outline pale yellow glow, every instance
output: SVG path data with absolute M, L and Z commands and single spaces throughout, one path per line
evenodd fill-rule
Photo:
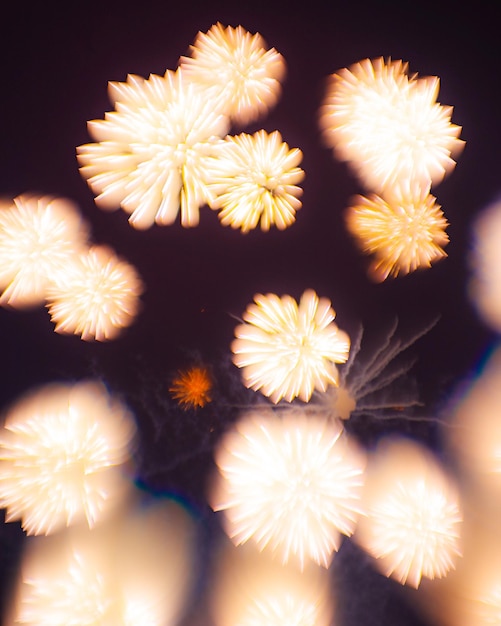
M 473 249 L 470 260 L 472 268 L 472 274 L 468 287 L 470 296 L 484 322 L 498 333 L 501 331 L 501 201 L 497 201 L 481 212 L 474 225 Z
M 366 253 L 374 255 L 370 268 L 371 274 L 376 281 L 382 281 L 389 277 L 408 274 L 419 268 L 429 268 L 431 264 L 447 256 L 443 248 L 450 241 L 446 232 L 448 223 L 442 211 L 432 195 L 418 188 L 394 194 L 386 200 L 373 194 L 368 197 L 356 196 L 346 214 L 346 223 L 348 231 L 354 236 L 360 248 Z
M 381 442 L 367 468 L 363 502 L 365 516 L 360 518 L 357 528 L 355 538 L 364 549 L 376 559 L 375 563 L 385 576 L 390 576 L 402 584 L 418 587 L 423 576 L 430 579 L 444 577 L 454 565 L 461 552 L 460 531 L 462 519 L 458 494 L 454 486 L 431 454 L 418 444 L 405 440 L 389 440 Z
M 298 410 L 291 409 L 278 415 L 269 410 L 248 413 L 224 436 L 217 449 L 215 459 L 220 471 L 209 500 L 214 509 L 224 511 L 226 531 L 236 546 L 251 540 L 261 549 L 270 549 L 283 563 L 298 562 L 302 568 L 309 559 L 325 567 L 329 566 L 333 552 L 339 548 L 341 534 L 352 535 L 360 510 L 360 495 L 363 479 L 365 457 L 343 431 L 340 422 L 327 420 Z
M 458 462 L 470 478 L 475 480 L 477 487 L 494 491 L 496 499 L 501 490 L 501 351 L 499 347 L 490 357 L 481 374 L 465 393 L 464 384 L 461 388 L 461 397 L 452 414 L 452 423 L 454 427 L 447 434 L 447 438 L 457 458 Z
M 22 520 L 22 526 L 28 534 L 48 534 L 65 526 L 85 520 L 90 527 L 111 511 L 122 498 L 126 484 L 120 468 L 128 459 L 135 432 L 134 421 L 127 409 L 119 402 L 108 395 L 104 387 L 97 383 L 81 383 L 72 386 L 50 385 L 22 399 L 10 409 L 0 435 L 0 506 L 6 508 L 6 521 Z
M 304 571 L 300 571 L 289 564 L 285 566 L 272 559 L 266 552 L 257 553 L 255 549 L 248 545 L 226 550 L 217 566 L 212 589 L 212 612 L 217 626 L 286 626 L 330 626 L 333 615 L 329 575 L 325 569 L 309 563 Z
M 249 305 L 243 315 L 244 323 L 235 329 L 236 339 L 232 342 L 233 361 L 242 371 L 243 382 L 246 386 L 259 391 L 276 403 L 283 398 L 289 401 L 297 397 L 307 402 L 315 389 L 325 391 L 328 385 L 337 384 L 338 374 L 335 363 L 344 363 L 348 356 L 350 343 L 348 335 L 339 329 L 334 322 L 335 314 L 328 299 L 318 297 L 314 290 L 306 290 L 298 303 L 290 296 L 280 297 L 274 294 L 256 294 L 254 303 Z
M 179 622 L 184 610 L 193 579 L 193 521 L 177 504 L 164 502 L 138 506 L 131 502 L 111 518 L 91 531 L 77 527 L 30 544 L 22 559 L 20 575 L 5 626 L 24 624 L 32 626 L 148 626 L 173 626 Z
M 199 208 L 210 200 L 205 181 L 207 158 L 214 154 L 215 148 L 228 129 L 228 120 L 207 96 L 188 81 L 179 69 L 175 72 L 167 70 L 164 76 L 152 75 L 147 80 L 130 74 L 125 83 L 113 82 L 109 85 L 110 96 L 115 105 L 115 111 L 106 113 L 105 120 L 95 120 L 88 123 L 89 132 L 97 143 L 87 144 L 77 148 L 80 170 L 96 195 L 96 203 L 104 209 L 115 209 L 120 206 L 130 215 L 129 222 L 137 229 L 147 229 L 155 223 L 162 225 L 172 224 L 181 210 L 181 224 L 186 227 L 195 226 L 199 223 Z
M 18 308 L 43 304 L 47 288 L 51 281 L 57 278 L 58 273 L 63 270 L 70 259 L 87 245 L 88 229 L 75 205 L 68 200 L 49 196 L 22 195 L 17 197 L 10 203 L 3 203 L 0 207 L 0 290 L 4 290 L 0 298 L 0 304 Z
M 266 44 L 259 33 L 252 35 L 241 26 L 234 28 L 217 23 L 206 33 L 199 33 L 193 46 L 190 47 L 191 56 L 180 58 L 180 66 L 189 80 L 207 90 L 207 97 L 215 107 L 219 107 L 237 123 L 245 124 L 258 118 L 274 105 L 281 92 L 280 84 L 285 74 L 285 60 L 274 48 L 266 49 Z
M 86 252 L 74 257 L 60 274 L 57 281 L 47 290 L 47 305 L 52 322 L 56 325 L 55 331 L 59 333 L 79 335 L 85 341 L 103 341 L 115 339 L 122 330 L 133 322 L 140 308 L 139 297 L 143 291 L 143 283 L 134 267 L 117 257 L 112 249 L 106 246 L 94 246 Z
M 436 77 L 419 78 L 415 75 L 408 76 L 408 63 L 377 58 L 373 60 L 367 59 L 341 70 L 331 76 L 323 105 L 320 110 L 320 123 L 326 143 L 335 150 L 335 154 L 342 160 L 350 162 L 364 185 L 369 189 L 381 193 L 405 181 L 427 187 L 442 180 L 455 166 L 454 158 L 463 148 L 464 142 L 458 139 L 462 127 L 451 123 L 452 107 L 443 106 L 436 102 L 440 80 Z
M 213 159 L 210 169 L 210 181 L 209 188 L 214 197 L 210 204 L 212 209 L 220 209 L 218 216 L 222 224 L 247 232 L 260 224 L 262 230 L 267 231 L 274 225 L 282 231 L 295 221 L 295 213 L 302 205 L 298 198 L 302 193 L 302 189 L 296 185 L 304 179 L 304 172 L 298 165 L 302 159 L 302 152 L 298 148 L 292 149 L 284 142 L 278 130 L 270 134 L 262 130 L 252 135 L 243 133 L 237 136 L 228 136 L 218 151 L 217 158 Z

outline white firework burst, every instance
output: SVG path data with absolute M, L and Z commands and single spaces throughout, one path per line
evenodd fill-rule
M 249 305 L 243 316 L 244 323 L 235 329 L 236 339 L 232 342 L 233 361 L 241 369 L 245 386 L 261 392 L 275 403 L 284 398 L 289 402 L 296 397 L 307 402 L 315 389 L 325 391 L 328 385 L 336 385 L 338 377 L 336 363 L 343 363 L 347 360 L 350 344 L 349 337 L 334 324 L 335 313 L 328 299 L 318 297 L 314 290 L 306 290 L 298 303 L 290 296 L 280 297 L 274 294 L 256 295 L 254 304 Z
M 0 207 L 0 289 L 4 289 L 0 299 L 0 304 L 9 305 L 16 308 L 43 304 L 48 286 L 66 266 L 70 259 L 87 245 L 88 227 L 83 221 L 76 206 L 68 200 L 49 196 L 22 195 L 14 198 L 13 202 Z
M 191 56 L 180 58 L 180 66 L 189 80 L 207 90 L 208 98 L 213 106 L 219 107 L 237 123 L 246 124 L 258 118 L 276 103 L 281 91 L 281 83 L 285 74 L 285 63 L 283 57 L 274 48 L 266 49 L 266 43 L 259 33 L 252 35 L 241 26 L 234 28 L 217 23 L 206 33 L 199 33 L 193 46 L 190 47 Z
M 220 210 L 218 216 L 222 224 L 247 232 L 260 224 L 262 231 L 268 231 L 272 225 L 283 231 L 295 221 L 295 212 L 301 208 L 299 197 L 302 193 L 302 189 L 296 185 L 304 179 L 304 171 L 298 166 L 302 159 L 302 152 L 298 148 L 290 149 L 287 143 L 283 142 L 280 133 L 276 131 L 270 134 L 261 129 L 253 135 L 243 133 L 237 136 L 228 136 L 218 151 L 217 159 L 211 161 L 209 188 L 214 197 L 210 204 L 211 208 Z
M 339 423 L 291 409 L 279 416 L 271 412 L 249 413 L 223 438 L 216 452 L 216 461 L 220 474 L 210 501 L 214 509 L 224 511 L 227 533 L 236 545 L 252 539 L 260 549 L 268 548 L 286 564 L 290 559 L 299 561 L 302 568 L 308 559 L 328 568 L 333 553 L 339 546 L 341 534 L 352 535 L 360 511 L 359 500 L 363 479 L 365 457 L 348 438 Z
M 143 283 L 134 267 L 117 257 L 112 249 L 106 246 L 94 246 L 85 253 L 74 258 L 47 291 L 47 305 L 52 322 L 56 324 L 55 331 L 59 333 L 80 335 L 84 341 L 104 341 L 116 338 L 123 328 L 129 326 L 135 318 L 140 308 L 139 296 L 143 293 Z
M 21 519 L 23 527 L 28 534 L 47 534 L 82 520 L 92 526 L 115 505 L 123 490 L 124 484 L 118 466 L 128 460 L 135 432 L 133 419 L 125 407 L 109 396 L 103 387 L 96 383 L 83 383 L 72 386 L 58 385 L 48 386 L 20 401 L 10 409 L 0 436 L 0 506 L 7 508 L 6 521 Z
M 366 187 L 381 193 L 405 181 L 420 184 L 424 189 L 440 180 L 456 166 L 453 156 L 457 156 L 465 144 L 458 138 L 462 128 L 451 123 L 452 107 L 443 106 L 436 102 L 439 89 L 439 79 L 435 77 L 418 78 L 414 75 L 408 76 L 408 63 L 377 58 L 373 60 L 366 59 L 331 76 L 324 103 L 320 111 L 320 124 L 326 141 L 340 159 L 350 162 Z
M 210 200 L 206 186 L 205 171 L 207 158 L 214 154 L 215 148 L 228 129 L 228 120 L 202 91 L 188 82 L 179 68 L 176 72 L 167 70 L 164 76 L 152 75 L 147 79 L 130 74 L 125 83 L 112 82 L 108 88 L 116 110 L 105 115 L 105 120 L 94 120 L 88 124 L 90 134 L 98 142 L 77 147 L 80 170 L 96 195 L 96 203 L 102 208 L 115 209 L 121 206 L 130 216 L 129 221 L 137 229 L 147 229 L 155 223 L 162 225 L 172 224 L 181 210 L 181 224 L 186 227 L 195 226 L 199 223 L 199 208 Z
M 365 550 L 374 557 L 379 568 L 385 575 L 390 576 L 402 584 L 418 587 L 423 576 L 431 579 L 444 577 L 461 554 L 460 539 L 460 529 L 462 518 L 457 491 L 430 453 L 409 441 L 391 441 L 381 443 L 374 457 L 373 465 L 369 464 L 364 497 L 364 516 L 357 525 L 356 539 Z

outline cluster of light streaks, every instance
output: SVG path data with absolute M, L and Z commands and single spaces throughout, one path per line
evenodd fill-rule
M 290 296 L 280 297 L 274 294 L 257 294 L 243 315 L 244 323 L 235 329 L 236 338 L 231 345 L 234 363 L 242 369 L 243 382 L 246 386 L 259 391 L 276 403 L 283 398 L 289 402 L 297 397 L 306 402 L 310 399 L 314 390 L 325 391 L 328 385 L 336 385 L 338 380 L 337 363 L 344 363 L 348 357 L 350 343 L 348 335 L 334 324 L 335 313 L 328 299 L 318 297 L 314 290 L 306 290 L 298 303 Z
M 364 515 L 358 522 L 355 538 L 365 550 L 375 558 L 377 566 L 386 576 L 390 576 L 399 582 L 418 588 L 423 577 L 432 579 L 444 577 L 462 554 L 460 543 L 460 530 L 462 515 L 457 490 L 430 453 L 409 441 L 390 441 L 381 442 L 368 468 L 363 500 Z
M 262 230 L 267 231 L 274 225 L 282 231 L 295 221 L 295 213 L 301 206 L 301 202 L 298 198 L 302 193 L 302 189 L 296 185 L 303 180 L 304 172 L 298 166 L 302 158 L 302 152 L 297 148 L 290 150 L 278 131 L 269 134 L 262 130 L 252 135 L 243 133 L 234 137 L 228 137 L 220 147 L 217 158 L 212 161 L 209 189 L 214 193 L 215 198 L 209 205 L 214 209 L 221 209 L 218 216 L 222 224 L 247 232 L 260 224 Z
M 238 124 L 246 124 L 258 118 L 277 102 L 281 89 L 281 82 L 285 75 L 286 68 L 284 58 L 274 48 L 266 49 L 266 43 L 259 33 L 252 35 L 240 26 L 234 28 L 217 23 L 211 27 L 207 33 L 199 33 L 190 49 L 191 56 L 180 58 L 180 66 L 187 77 L 194 83 L 204 88 L 212 105 L 217 102 L 224 113 Z
M 175 376 L 169 389 L 171 394 L 178 402 L 183 409 L 202 407 L 212 401 L 211 392 L 213 385 L 212 379 L 206 367 L 200 366 L 194 366 L 186 370 L 181 371 Z
M 267 50 L 260 34 L 252 35 L 241 27 L 223 27 L 219 22 L 206 33 L 199 33 L 188 57 L 181 57 L 179 66 L 175 71 L 167 70 L 163 76 L 153 74 L 147 79 L 130 74 L 125 82 L 110 82 L 109 96 L 116 109 L 105 114 L 105 119 L 88 122 L 88 129 L 95 142 L 77 147 L 77 154 L 81 173 L 88 182 L 100 207 L 113 210 L 120 207 L 130 215 L 129 222 L 137 229 L 147 229 L 154 224 L 167 225 L 175 222 L 179 211 L 182 227 L 198 226 L 200 208 L 205 205 L 221 210 L 220 221 L 246 232 L 260 224 L 264 231 L 275 225 L 282 230 L 294 222 L 295 211 L 302 206 L 298 198 L 302 190 L 295 185 L 302 180 L 304 173 L 297 166 L 303 156 L 299 149 L 290 150 L 277 131 L 268 136 L 263 130 L 253 136 L 241 135 L 224 139 L 231 121 L 241 124 L 253 121 L 267 111 L 279 97 L 281 80 L 285 73 L 284 59 L 274 48 Z
M 439 79 L 435 77 L 418 78 L 417 74 L 408 76 L 408 63 L 377 58 L 364 60 L 331 76 L 319 118 L 324 138 L 339 159 L 349 162 L 365 187 L 377 194 L 369 197 L 358 196 L 346 213 L 348 229 L 366 254 L 376 254 L 370 270 L 377 281 L 427 267 L 446 255 L 443 248 L 449 241 L 445 231 L 447 222 L 430 191 L 431 186 L 441 181 L 455 166 L 454 158 L 463 150 L 464 142 L 458 138 L 462 128 L 451 123 L 452 108 L 438 103 Z
M 210 500 L 215 511 L 224 511 L 226 531 L 236 546 L 251 540 L 261 549 L 269 549 L 284 563 L 297 561 L 303 568 L 306 561 L 311 560 L 325 567 L 329 566 L 333 553 L 339 547 L 341 533 L 348 536 L 353 533 L 360 511 L 360 499 L 366 457 L 348 437 L 340 424 L 317 416 L 310 416 L 301 410 L 291 409 L 278 416 L 269 409 L 246 414 L 222 439 L 214 456 L 219 472 Z
M 101 384 L 89 382 L 70 385 L 54 384 L 39 390 L 18 401 L 9 411 L 0 435 L 0 506 L 6 508 L 6 521 L 22 520 L 22 526 L 28 534 L 48 534 L 68 525 L 84 520 L 91 526 L 113 510 L 122 497 L 126 484 L 120 467 L 129 459 L 135 435 L 135 425 L 131 415 L 124 405 L 109 395 Z

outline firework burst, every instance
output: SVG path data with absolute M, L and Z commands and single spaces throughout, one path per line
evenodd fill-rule
M 245 386 L 261 392 L 275 403 L 284 398 L 289 402 L 296 397 L 308 402 L 315 388 L 324 392 L 329 384 L 337 385 L 338 373 L 335 363 L 344 363 L 348 357 L 350 341 L 347 335 L 334 324 L 335 313 L 329 300 L 320 297 L 312 290 L 306 290 L 298 303 L 290 296 L 279 297 L 274 294 L 256 295 L 254 304 L 250 304 L 243 316 L 245 323 L 235 329 L 236 339 L 232 342 L 233 361 L 241 369 Z
M 363 481 L 365 459 L 343 431 L 340 423 L 313 416 L 292 409 L 279 416 L 270 411 L 248 414 L 223 438 L 216 453 L 216 461 L 220 474 L 211 498 L 213 509 L 224 511 L 227 533 L 236 545 L 252 540 L 262 549 L 268 548 L 285 563 L 294 558 L 303 566 L 306 560 L 310 559 L 327 568 L 333 553 L 339 546 L 341 534 L 352 535 L 359 512 L 359 498 Z
M 377 58 L 373 60 L 366 59 L 331 76 L 324 103 L 320 111 L 320 123 L 326 143 L 335 150 L 336 156 L 352 165 L 366 187 L 380 193 L 406 181 L 428 188 L 433 183 L 437 183 L 454 168 L 455 162 L 452 157 L 458 155 L 465 143 L 458 139 L 462 127 L 451 123 L 452 107 L 443 106 L 436 102 L 440 80 L 436 77 L 419 78 L 415 75 L 408 76 L 408 63 Z
M 207 189 L 205 168 L 208 157 L 214 154 L 216 147 L 228 130 L 228 120 L 199 89 L 187 81 L 179 68 L 175 73 L 168 70 L 164 76 L 152 75 L 147 80 L 130 74 L 126 83 L 110 83 L 109 91 L 116 110 L 106 114 L 105 119 L 89 122 L 89 132 L 97 142 L 80 146 L 77 151 L 82 174 L 96 195 L 96 203 L 103 208 L 114 209 L 120 206 L 130 215 L 129 222 L 137 229 L 147 229 L 155 223 L 162 225 L 172 224 L 181 210 L 181 224 L 186 227 L 198 225 L 199 219 L 199 208 L 210 200 Z
M 122 260 L 107 246 L 94 246 L 85 253 L 74 258 L 47 291 L 47 305 L 52 322 L 56 324 L 55 331 L 59 333 L 80 335 L 84 341 L 106 341 L 116 338 L 123 328 L 131 324 L 139 311 L 140 306 L 139 297 L 143 291 L 143 284 L 134 267 Z
M 183 409 L 202 407 L 211 401 L 211 391 L 213 386 L 212 379 L 208 371 L 205 367 L 195 366 L 184 371 L 180 371 L 177 376 L 173 379 L 172 384 L 169 389 L 174 399 L 176 399 Z
M 302 158 L 302 152 L 298 148 L 292 149 L 284 142 L 278 130 L 270 134 L 262 130 L 252 135 L 243 133 L 235 137 L 229 136 L 221 146 L 217 158 L 213 160 L 210 170 L 210 189 L 214 196 L 211 208 L 220 210 L 218 215 L 222 224 L 247 232 L 260 224 L 262 231 L 268 231 L 272 225 L 281 230 L 285 229 L 295 221 L 295 213 L 301 206 L 300 196 L 303 190 L 296 185 L 304 179 L 304 172 L 298 166 Z
M 419 268 L 429 268 L 435 262 L 447 256 L 443 248 L 450 241 L 446 231 L 448 223 L 433 195 L 418 189 L 398 193 L 386 200 L 374 194 L 368 197 L 357 196 L 346 213 L 346 222 L 348 230 L 355 238 L 359 246 L 365 253 L 375 255 L 370 267 L 370 274 L 376 281 L 381 282 L 387 278 L 407 274 Z
M 9 412 L 0 439 L 0 505 L 7 508 L 6 521 L 22 519 L 22 526 L 28 534 L 47 534 L 83 519 L 92 527 L 114 504 L 123 486 L 118 466 L 128 460 L 135 431 L 133 419 L 125 407 L 108 395 L 103 387 L 96 383 L 83 383 L 73 386 L 55 385 L 44 388 L 17 403 Z
M 189 80 L 205 89 L 212 106 L 219 107 L 237 123 L 246 124 L 258 118 L 276 103 L 281 91 L 280 84 L 285 74 L 285 63 L 283 57 L 274 48 L 266 49 L 266 44 L 259 33 L 252 35 L 241 26 L 234 28 L 217 23 L 206 33 L 199 33 L 193 46 L 190 47 L 191 56 L 180 58 L 180 66 Z
M 12 203 L 0 207 L 0 289 L 4 289 L 0 299 L 0 304 L 12 306 L 16 308 L 43 304 L 47 289 L 51 282 L 57 279 L 58 274 L 65 269 L 67 262 L 87 246 L 88 228 L 82 219 L 76 206 L 68 200 L 49 196 L 37 196 L 23 195 L 15 198 Z

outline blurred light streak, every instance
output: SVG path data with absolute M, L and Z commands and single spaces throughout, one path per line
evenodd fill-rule
M 470 263 L 472 271 L 468 286 L 469 295 L 483 322 L 496 332 L 501 333 L 501 200 L 498 200 L 482 211 L 475 221 L 473 227 L 473 245 L 470 257 Z
M 465 389 L 464 384 L 461 388 L 461 395 L 455 398 L 451 407 L 451 427 L 444 431 L 450 446 L 455 455 L 466 481 L 475 483 L 477 489 L 486 490 L 497 497 L 501 491 L 501 349 L 499 345 L 493 352 L 477 378 Z

